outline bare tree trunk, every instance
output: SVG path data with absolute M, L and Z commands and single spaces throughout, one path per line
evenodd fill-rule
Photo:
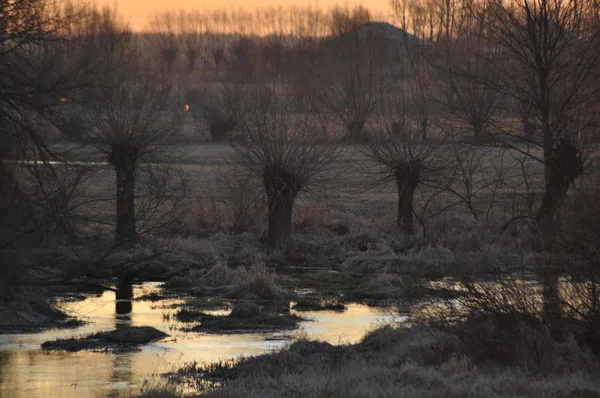
M 551 153 L 545 160 L 545 190 L 536 220 L 544 238 L 545 250 L 550 251 L 554 250 L 559 227 L 558 218 L 560 209 L 566 197 L 569 187 L 583 172 L 583 162 L 578 149 L 567 139 L 563 138 L 553 149 Z M 552 264 L 547 264 L 544 279 L 543 302 L 544 302 L 543 313 L 545 321 L 554 332 L 558 331 L 557 322 L 561 316 L 559 289 L 559 270 Z
M 272 197 L 268 202 L 268 230 L 267 237 L 269 244 L 275 247 L 282 247 L 289 241 L 292 231 L 292 221 L 293 199 L 289 197 L 283 197 Z
M 396 167 L 395 174 L 399 197 L 398 204 L 397 226 L 403 232 L 408 235 L 414 234 L 414 222 L 413 218 L 414 200 L 414 194 L 420 179 L 421 169 L 421 160 L 417 159 L 418 160 L 413 160 L 404 165 Z
M 131 240 L 136 238 L 136 236 L 134 196 L 135 178 L 135 173 L 132 168 L 124 169 L 116 169 L 117 179 L 117 216 L 116 235 L 115 237 L 117 241 Z
M 135 174 L 137 163 L 137 148 L 128 143 L 120 143 L 113 145 L 109 161 L 114 167 L 116 172 L 117 204 L 117 218 L 115 236 L 116 241 L 120 242 L 128 240 L 130 241 L 135 240 L 137 235 L 136 231 L 135 208 Z
M 402 232 L 408 235 L 414 234 L 414 223 L 413 216 L 415 187 L 408 181 L 398 181 L 398 188 L 399 196 L 398 207 L 397 226 Z
M 479 142 L 480 142 L 483 134 L 483 128 L 482 124 L 480 120 L 477 119 L 472 121 L 473 135 L 474 141 Z
M 366 139 L 364 132 L 364 123 L 359 121 L 352 121 L 347 124 L 347 136 L 349 140 L 353 143 L 358 144 L 363 144 Z
M 270 245 L 277 248 L 282 247 L 289 241 L 292 231 L 292 214 L 294 202 L 300 187 L 297 186 L 296 178 L 290 173 L 273 167 L 265 169 L 263 176 L 263 181 L 268 199 L 268 223 L 267 240 Z
M 561 306 L 559 292 L 559 271 L 551 264 L 547 264 L 545 268 L 545 273 L 543 276 L 543 319 L 552 332 L 557 332 L 559 329 L 557 324 L 561 316 Z
M 549 245 L 553 245 L 553 241 L 558 231 L 557 219 L 559 211 L 566 197 L 568 190 L 571 185 L 583 172 L 583 162 L 578 149 L 568 139 L 562 138 L 545 161 L 545 192 L 537 216 L 537 220 L 538 226 Z
M 428 141 L 428 122 L 427 120 L 423 120 L 420 122 L 421 128 L 421 133 L 423 143 Z

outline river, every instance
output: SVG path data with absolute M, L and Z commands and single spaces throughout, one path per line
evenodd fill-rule
M 335 344 L 356 342 L 370 329 L 385 323 L 401 322 L 407 319 L 394 308 L 349 304 L 345 312 L 325 311 L 296 313 L 310 320 L 302 323 L 300 329 L 292 332 L 280 332 L 260 334 L 206 334 L 181 331 L 181 325 L 173 320 L 174 306 L 182 303 L 182 299 L 168 299 L 156 302 L 135 300 L 116 300 L 115 291 L 106 291 L 98 295 L 87 295 L 84 300 L 62 302 L 61 307 L 70 313 L 86 321 L 86 325 L 73 329 L 62 329 L 26 334 L 0 335 L 0 397 L 21 398 L 55 397 L 76 398 L 105 396 L 114 393 L 135 393 L 140 391 L 145 380 L 158 380 L 161 374 L 172 370 L 188 362 L 209 362 L 264 353 L 284 346 L 299 336 L 322 340 Z M 152 326 L 169 334 L 170 338 L 142 347 L 140 351 L 123 353 L 79 352 L 73 353 L 41 351 L 40 345 L 45 341 L 87 335 L 95 332 L 109 330 L 122 326 Z M 160 289 L 156 283 L 145 283 L 133 287 L 134 298 Z

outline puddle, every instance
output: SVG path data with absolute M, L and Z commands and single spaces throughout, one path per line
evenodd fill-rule
M 299 330 L 292 332 L 279 332 L 260 334 L 213 334 L 187 333 L 179 330 L 180 324 L 174 322 L 172 314 L 176 311 L 173 307 L 182 303 L 182 299 L 167 299 L 153 302 L 136 300 L 130 301 L 128 295 L 117 301 L 115 292 L 107 291 L 101 295 L 89 296 L 84 301 L 63 303 L 62 307 L 90 323 L 79 328 L 48 331 L 30 334 L 0 335 L 0 397 L 28 398 L 45 397 L 94 397 L 106 395 L 114 391 L 126 392 L 138 392 L 144 381 L 156 374 L 164 373 L 186 362 L 210 362 L 237 357 L 261 354 L 281 347 L 290 342 L 293 336 L 302 336 L 327 341 L 333 344 L 357 342 L 368 330 L 382 324 L 407 319 L 390 308 L 379 308 L 356 304 L 349 304 L 345 312 L 323 311 L 290 311 L 311 320 L 302 323 Z M 100 331 L 111 330 L 120 326 L 151 326 L 172 335 L 165 340 L 142 347 L 141 351 L 109 354 L 88 352 L 66 353 L 41 351 L 40 346 L 43 342 L 60 338 L 79 337 Z M 157 283 L 147 283 L 133 287 L 134 298 L 157 290 Z

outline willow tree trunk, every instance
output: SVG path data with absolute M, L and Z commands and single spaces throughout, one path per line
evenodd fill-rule
M 414 234 L 414 222 L 413 218 L 415 186 L 408 181 L 398 181 L 398 193 L 399 195 L 398 206 L 397 225 L 402 232 L 408 235 Z
M 548 247 L 553 247 L 555 238 L 558 232 L 558 215 L 571 184 L 583 173 L 583 162 L 578 149 L 567 139 L 563 138 L 554 148 L 550 154 L 545 159 L 545 189 L 541 204 L 537 214 L 537 223 L 545 239 Z
M 137 156 L 138 152 L 136 147 L 129 143 L 118 143 L 113 146 L 109 159 L 115 170 L 116 174 L 117 204 L 117 217 L 115 235 L 116 242 L 129 241 L 134 241 L 137 236 L 136 230 L 135 209 L 135 175 L 137 164 Z
M 134 240 L 136 236 L 135 203 L 135 170 L 131 168 L 120 169 L 116 169 L 117 179 L 117 214 L 116 233 L 115 237 L 117 241 Z
M 559 213 L 571 185 L 583 172 L 583 163 L 579 150 L 567 139 L 562 138 L 545 159 L 545 189 L 541 204 L 537 214 L 536 221 L 544 240 L 544 250 L 550 252 L 555 251 L 559 229 Z M 554 264 L 548 263 L 544 272 L 543 308 L 543 315 L 545 321 L 553 332 L 561 332 L 557 323 L 561 317 L 561 303 L 559 293 L 559 277 L 560 271 Z
M 277 248 L 285 246 L 291 237 L 292 231 L 292 215 L 294 202 L 300 188 L 294 175 L 276 167 L 268 167 L 264 169 L 263 177 L 263 181 L 267 195 L 268 203 L 268 223 L 267 240 L 270 245 Z
M 414 234 L 414 222 L 413 218 L 414 202 L 414 194 L 421 177 L 421 161 L 417 159 L 405 163 L 396 167 L 394 174 L 398 189 L 398 204 L 397 225 L 400 230 L 406 234 L 410 235 Z
M 423 120 L 420 122 L 421 128 L 421 137 L 423 142 L 427 142 L 428 140 L 428 122 L 427 120 Z
M 473 116 L 471 122 L 472 127 L 473 131 L 473 137 L 474 141 L 479 142 L 481 141 L 483 134 L 484 130 L 482 121 L 480 120 L 478 116 Z
M 352 143 L 357 144 L 361 144 L 365 142 L 366 138 L 364 131 L 364 123 L 360 121 L 352 121 L 347 123 L 347 139 Z

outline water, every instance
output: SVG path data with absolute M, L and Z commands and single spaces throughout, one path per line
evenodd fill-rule
M 370 329 L 380 324 L 405 320 L 389 308 L 376 308 L 351 303 L 345 312 L 303 312 L 298 314 L 313 320 L 309 322 L 303 322 L 299 331 L 262 334 L 220 335 L 181 332 L 177 329 L 182 324 L 176 324 L 166 315 L 174 313 L 173 305 L 181 304 L 182 300 L 170 299 L 157 302 L 128 300 L 128 293 L 117 302 L 114 292 L 107 291 L 100 295 L 92 295 L 81 301 L 62 304 L 63 308 L 90 322 L 76 329 L 54 330 L 30 334 L 0 335 L 0 397 L 28 398 L 45 397 L 94 397 L 103 396 L 115 391 L 126 393 L 139 391 L 143 382 L 186 362 L 211 362 L 219 360 L 259 354 L 283 347 L 296 336 L 306 336 L 335 344 L 356 342 Z M 41 351 L 40 346 L 44 341 L 87 335 L 98 331 L 109 330 L 122 325 L 133 326 L 152 326 L 167 333 L 172 337 L 143 347 L 141 351 L 125 353 L 110 353 L 84 352 L 70 353 Z M 134 298 L 157 289 L 156 284 L 148 283 L 133 287 Z

